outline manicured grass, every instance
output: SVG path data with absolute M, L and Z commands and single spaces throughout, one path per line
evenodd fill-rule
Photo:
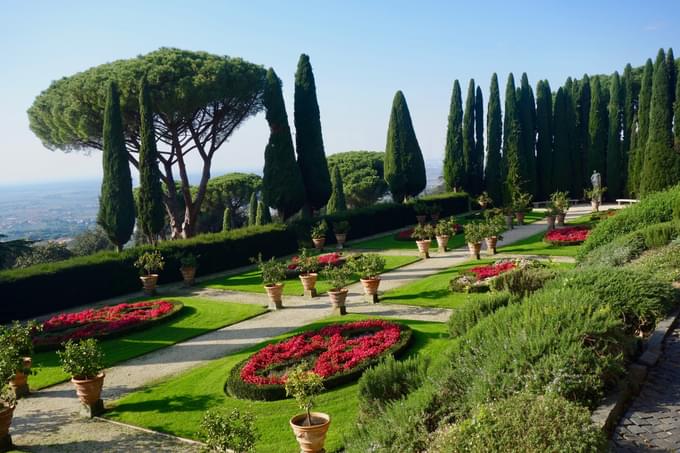
M 102 341 L 101 345 L 105 354 L 105 366 L 108 367 L 120 362 L 154 351 L 197 336 L 250 318 L 266 311 L 266 307 L 249 304 L 228 303 L 198 298 L 183 297 L 163 299 L 180 301 L 185 305 L 181 311 L 166 322 L 117 338 Z M 38 373 L 30 377 L 29 383 L 32 389 L 39 389 L 62 382 L 71 378 L 61 368 L 55 351 L 35 353 L 33 360 Z
M 260 270 L 253 270 L 241 274 L 217 278 L 204 283 L 203 286 L 207 288 L 261 293 L 265 293 L 262 282 Z M 386 263 L 384 273 L 419 260 L 418 256 L 384 256 Z M 285 281 L 284 290 L 285 295 L 295 295 L 299 296 L 303 294 L 303 288 L 300 279 L 296 277 Z M 320 277 L 315 287 L 318 293 L 323 294 L 330 288 L 329 284 Z M 352 281 L 359 281 L 357 277 Z
M 184 437 L 196 438 L 203 413 L 210 408 L 228 411 L 234 408 L 251 412 L 255 416 L 257 428 L 261 436 L 256 448 L 257 452 L 298 452 L 299 448 L 289 425 L 289 419 L 301 411 L 291 399 L 269 402 L 241 400 L 226 396 L 224 388 L 231 367 L 268 343 L 263 343 L 239 353 L 225 357 L 122 398 L 106 416 L 116 420 Z M 352 383 L 323 393 L 317 397 L 314 409 L 331 415 L 332 419 L 326 442 L 326 449 L 329 453 L 342 447 L 342 435 L 356 422 L 358 404 L 357 383 Z M 448 342 L 445 323 L 399 320 L 413 328 L 414 340 L 406 355 L 418 354 L 435 356 Z M 368 319 L 360 315 L 348 315 L 343 317 L 328 318 L 323 321 L 308 325 L 296 332 L 319 328 L 330 322 Z M 278 341 L 292 334 L 288 334 L 271 341 Z
M 546 231 L 544 231 L 508 245 L 498 248 L 498 253 L 504 253 L 526 255 L 533 255 L 570 256 L 576 256 L 580 245 L 557 246 L 549 244 L 543 241 Z M 590 213 L 567 222 L 567 225 L 583 225 L 591 223 Z

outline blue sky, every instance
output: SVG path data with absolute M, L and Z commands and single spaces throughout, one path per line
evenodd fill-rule
M 486 103 L 491 72 L 498 72 L 502 87 L 509 72 L 527 72 L 532 85 L 546 77 L 555 89 L 569 76 L 621 71 L 625 64 L 641 65 L 661 47 L 672 47 L 680 56 L 680 27 L 672 21 L 680 16 L 680 1 L 481 1 L 286 1 L 229 2 L 225 1 L 37 1 L 3 0 L 0 10 L 0 122 L 0 183 L 100 178 L 100 154 L 67 154 L 46 150 L 28 128 L 26 111 L 34 99 L 51 81 L 101 63 L 135 56 L 166 46 L 237 56 L 275 69 L 283 81 L 289 117 L 292 125 L 293 76 L 300 52 L 309 53 L 316 78 L 326 153 L 357 149 L 383 150 L 392 97 L 399 88 L 406 94 L 418 138 L 426 160 L 442 159 L 452 80 L 460 79 L 465 93 L 469 78 L 474 78 L 483 88 Z M 263 115 L 250 119 L 217 154 L 213 167 L 215 175 L 234 169 L 261 168 L 268 131 Z

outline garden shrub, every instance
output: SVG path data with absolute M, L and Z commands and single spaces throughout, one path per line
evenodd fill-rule
M 201 422 L 201 433 L 208 451 L 217 452 L 231 452 L 244 453 L 254 451 L 255 444 L 260 436 L 255 425 L 255 420 L 252 414 L 246 412 L 242 413 L 237 409 L 232 409 L 232 411 L 228 414 L 213 410 L 206 411 Z
M 603 452 L 607 450 L 607 440 L 603 432 L 591 423 L 589 410 L 554 394 L 538 395 L 521 393 L 498 401 L 478 406 L 469 418 L 441 430 L 436 436 L 432 446 L 428 449 L 429 453 L 472 452 L 474 453 L 512 451 L 533 453 L 554 452 Z
M 528 267 L 516 269 L 500 275 L 491 281 L 491 288 L 497 291 L 508 291 L 512 296 L 522 297 L 530 294 L 542 288 L 546 282 L 555 278 L 558 274 L 557 270 L 544 267 Z
M 582 257 L 579 264 L 582 266 L 609 266 L 613 267 L 620 266 L 636 258 L 646 249 L 645 240 L 642 234 L 638 231 L 635 231 L 619 237 L 592 250 L 586 255 Z
M 648 251 L 642 255 L 639 259 L 631 263 L 631 267 L 653 274 L 658 278 L 669 283 L 680 281 L 680 241 L 676 240 L 664 247 Z
M 509 304 L 511 300 L 510 292 L 496 292 L 483 295 L 469 300 L 459 309 L 453 311 L 448 321 L 448 326 L 449 332 L 452 337 L 457 337 L 463 335 L 483 318 L 491 314 L 498 309 Z
M 680 222 L 666 222 L 650 225 L 639 230 L 644 239 L 646 248 L 649 249 L 660 247 L 669 243 L 680 235 Z

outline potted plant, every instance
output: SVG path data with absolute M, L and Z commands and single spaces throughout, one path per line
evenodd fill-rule
M 378 288 L 381 280 L 379 276 L 384 269 L 386 262 L 384 258 L 377 254 L 362 254 L 349 262 L 355 272 L 360 276 L 360 280 L 362 284 L 366 298 L 374 303 L 378 303 Z
M 439 220 L 441 212 L 441 207 L 437 204 L 433 204 L 430 208 L 429 210 L 431 218 L 433 222 L 437 222 Z
M 206 451 L 244 453 L 254 451 L 255 445 L 260 436 L 255 425 L 255 418 L 250 412 L 242 412 L 235 408 L 228 413 L 223 412 L 216 410 L 210 410 L 206 411 L 201 422 L 201 432 L 205 444 L 208 450 Z
M 447 247 L 450 237 L 456 234 L 456 224 L 455 218 L 452 217 L 448 219 L 443 219 L 439 221 L 435 227 L 435 235 L 437 242 L 438 246 L 438 250 L 441 254 L 447 251 Z
M 325 220 L 323 220 L 313 226 L 310 233 L 314 246 L 318 250 L 322 250 L 325 244 L 326 235 L 327 229 L 328 231 L 328 226 Z
M 16 406 L 16 398 L 14 392 L 7 383 L 15 371 L 17 364 L 21 362 L 21 356 L 16 348 L 10 345 L 6 347 L 3 346 L 0 350 L 0 451 L 9 451 L 13 447 L 9 431 Z
M 282 262 L 276 261 L 274 257 L 267 261 L 262 260 L 262 256 L 260 252 L 257 259 L 252 258 L 251 260 L 257 264 L 262 276 L 264 287 L 270 300 L 269 309 L 279 309 L 283 308 L 282 303 L 282 294 L 285 278 L 286 265 Z
M 134 266 L 140 270 L 140 279 L 142 282 L 144 291 L 147 295 L 151 295 L 155 294 L 158 280 L 158 272 L 163 269 L 165 263 L 160 251 L 155 250 L 151 252 L 146 252 L 139 256 L 134 265 Z
M 502 240 L 503 239 L 501 235 L 505 230 L 505 221 L 500 215 L 489 215 L 483 225 L 483 230 L 488 252 L 493 255 L 496 254 L 496 248 L 498 240 Z
M 564 222 L 566 214 L 569 208 L 569 203 L 568 192 L 557 191 L 551 194 L 551 203 L 554 207 L 556 211 L 556 216 L 557 226 L 564 226 Z
M 481 195 L 479 195 L 476 201 L 482 209 L 484 209 L 490 206 L 493 202 L 493 201 L 489 195 L 485 190 Z
M 512 206 L 506 206 L 501 209 L 502 214 L 504 217 L 506 224 L 506 228 L 509 230 L 513 229 L 514 227 L 513 223 L 514 219 L 514 212 Z
M 519 225 L 523 225 L 524 223 L 525 214 L 531 210 L 530 206 L 532 198 L 533 198 L 531 194 L 519 191 L 517 191 L 513 194 L 512 201 L 513 208 L 517 220 Z
M 333 314 L 346 315 L 346 310 L 345 303 L 348 292 L 347 286 L 352 276 L 352 271 L 351 266 L 344 265 L 340 266 L 336 266 L 328 265 L 322 272 L 322 276 L 329 282 L 330 288 L 328 291 L 329 296 L 333 310 Z
M 318 276 L 319 265 L 317 257 L 310 255 L 309 250 L 303 247 L 300 251 L 297 261 L 297 268 L 299 271 L 299 277 L 303 286 L 304 296 L 313 298 L 317 296 L 317 292 L 315 287 Z
M 426 223 L 428 214 L 430 213 L 429 207 L 421 200 L 416 200 L 413 205 L 413 208 L 416 215 L 417 222 L 419 225 L 423 225 Z
M 57 351 L 63 370 L 72 377 L 71 381 L 76 388 L 76 392 L 84 410 L 82 414 L 91 417 L 101 414 L 104 410 L 101 394 L 105 375 L 104 370 L 104 355 L 96 339 L 85 339 L 78 342 L 69 340 L 64 344 L 64 351 Z
M 481 244 L 487 233 L 485 226 L 485 222 L 479 221 L 471 222 L 465 225 L 464 230 L 465 241 L 467 242 L 470 254 L 470 255 L 480 260 Z
M 191 286 L 194 284 L 197 267 L 198 260 L 196 256 L 190 253 L 186 253 L 180 257 L 180 265 L 181 263 L 180 271 L 182 275 L 185 286 Z
M 347 238 L 347 233 L 349 229 L 350 225 L 348 221 L 333 222 L 333 229 L 335 236 L 338 250 L 343 248 Z
M 288 374 L 285 384 L 286 395 L 294 397 L 300 408 L 306 412 L 296 415 L 289 420 L 302 452 L 309 453 L 316 453 L 324 451 L 325 438 L 331 421 L 329 414 L 317 412 L 311 412 L 314 402 L 314 397 L 324 389 L 321 376 L 305 369 L 304 365 L 301 365 Z
M 555 227 L 556 216 L 557 216 L 559 212 L 556 207 L 552 202 L 549 202 L 547 206 L 546 217 L 547 224 L 548 228 L 548 230 L 553 230 Z
M 586 199 L 590 199 L 591 202 L 592 212 L 598 212 L 599 210 L 601 200 L 603 194 L 607 191 L 607 187 L 598 187 L 590 189 L 584 189 L 584 195 Z
M 33 374 L 32 368 L 32 357 L 34 349 L 32 338 L 34 334 L 42 330 L 42 326 L 34 321 L 23 324 L 15 320 L 12 325 L 4 328 L 0 328 L 0 347 L 5 348 L 13 348 L 19 355 L 20 359 L 18 360 L 13 374 L 9 381 L 9 384 L 16 398 L 20 398 L 29 394 L 28 376 Z
M 425 258 L 429 258 L 429 250 L 432 238 L 435 234 L 434 229 L 431 225 L 427 224 L 420 224 L 415 227 L 411 236 L 414 239 L 416 239 L 417 246 L 420 253 L 421 257 Z

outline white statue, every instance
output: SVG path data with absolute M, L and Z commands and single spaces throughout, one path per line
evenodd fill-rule
M 601 175 L 595 169 L 590 179 L 593 189 L 601 189 L 602 184 Z M 598 197 L 598 203 L 601 203 L 602 194 L 600 192 L 597 197 Z

